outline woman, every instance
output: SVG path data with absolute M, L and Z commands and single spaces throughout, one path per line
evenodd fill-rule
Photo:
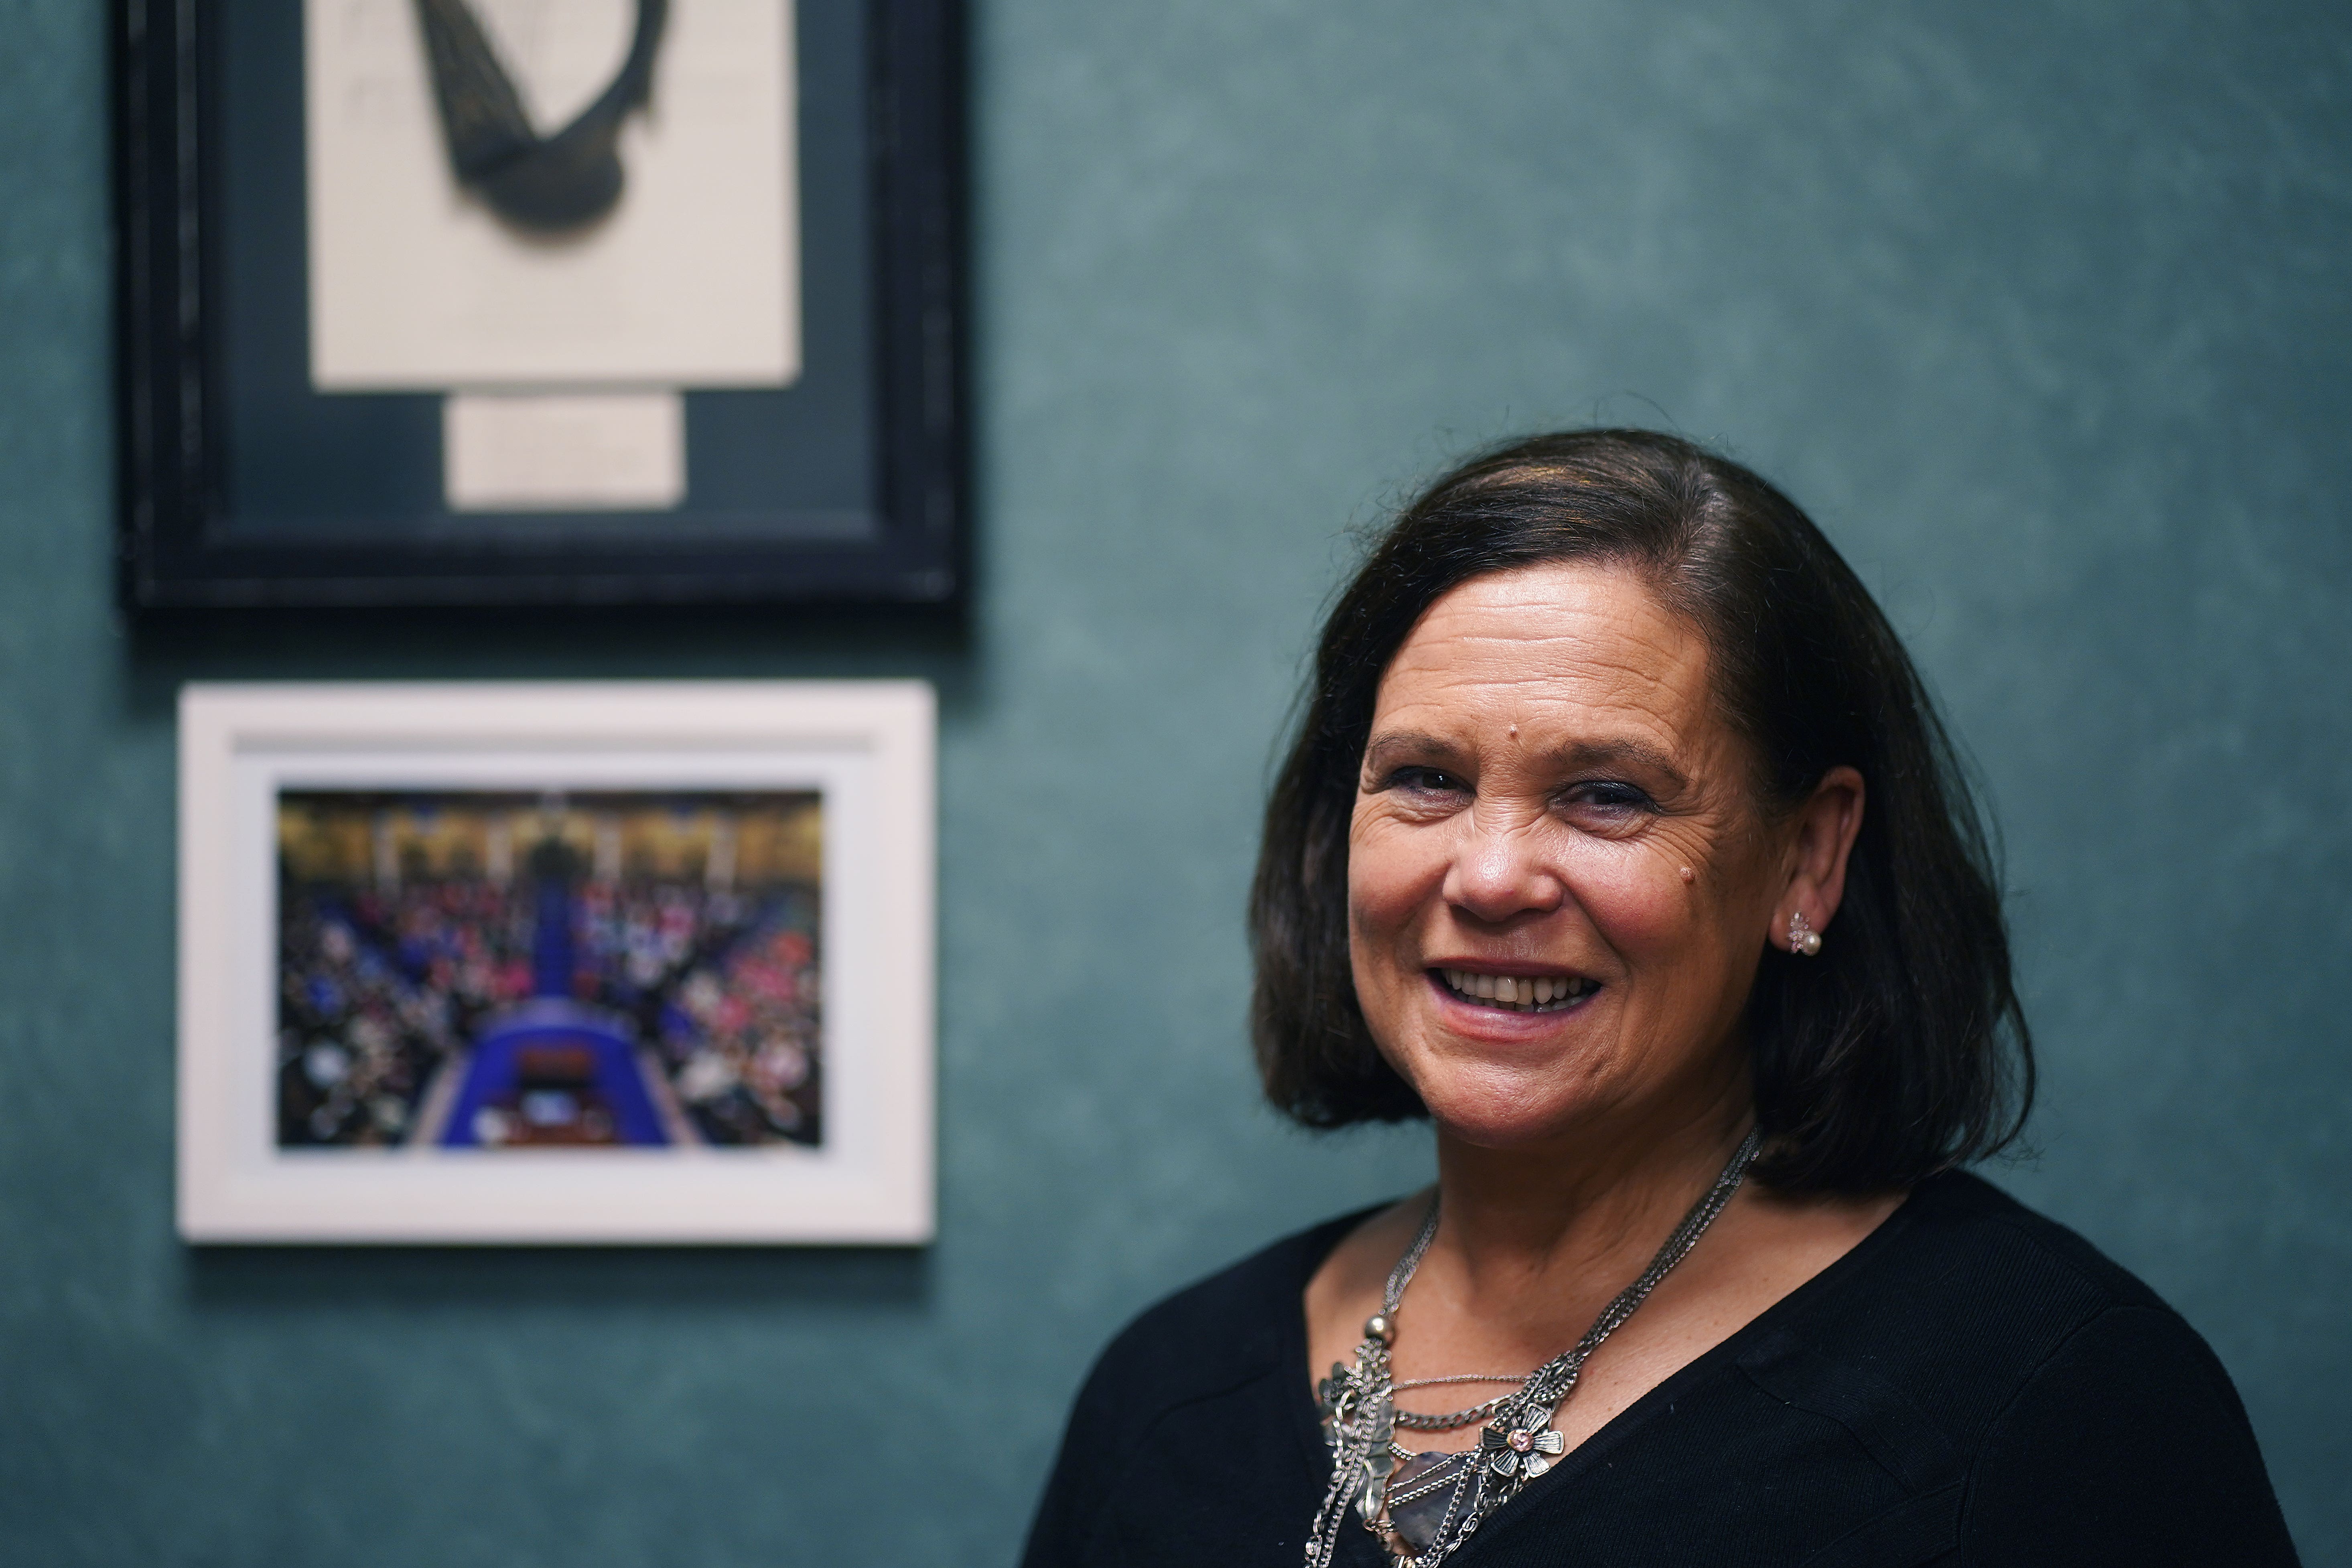
M 1648 432 L 1593 429 L 1493 450 L 1442 479 L 1389 531 L 1329 616 L 1305 719 L 1271 801 L 1253 900 L 1256 1048 L 1273 1102 L 1309 1127 L 1426 1116 L 1435 1127 L 1437 1188 L 1293 1237 L 1147 1312 L 1107 1350 L 1080 1396 L 1029 1542 L 1029 1564 L 1955 1563 L 2292 1563 L 2294 1557 L 2244 1414 L 2218 1361 L 2177 1314 L 2078 1238 L 1960 1170 L 2013 1139 L 2032 1092 L 2031 1054 L 1983 832 L 1918 677 L 1880 610 L 1811 521 L 1758 476 L 1685 442 Z

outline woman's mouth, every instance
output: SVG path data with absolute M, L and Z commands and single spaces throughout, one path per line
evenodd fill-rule
M 1447 991 L 1465 1002 L 1520 1013 L 1548 1013 L 1567 1010 L 1600 988 L 1599 983 L 1573 974 L 1527 976 L 1500 975 L 1454 968 L 1439 968 L 1430 972 Z

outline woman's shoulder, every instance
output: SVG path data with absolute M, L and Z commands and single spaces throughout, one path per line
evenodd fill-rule
M 1998 1331 L 2021 1359 L 2032 1359 L 2032 1347 L 2052 1335 L 2063 1336 L 2101 1313 L 2120 1310 L 2148 1310 L 2188 1328 L 2155 1291 L 2072 1229 L 2032 1209 L 1979 1175 L 1956 1170 L 1922 1183 L 1888 1223 L 1883 1258 L 1864 1272 L 1876 1276 L 1878 1295 L 1895 1289 L 1907 1314 L 1962 1334 L 1974 1323 Z
M 2236 1541 L 2240 1562 L 2293 1562 L 2250 1424 L 2225 1371 L 2201 1336 L 2152 1289 L 2074 1232 L 1969 1173 L 1933 1177 L 1841 1267 L 1753 1327 L 1734 1355 L 1740 1372 L 1780 1403 L 1835 1421 L 1918 1496 L 1948 1495 L 1966 1561 L 1998 1561 L 2009 1546 L 2049 1542 L 2096 1526 L 2077 1562 L 2114 1562 L 2120 1539 L 2151 1530 L 2149 1561 L 2172 1561 L 2182 1540 Z M 2066 1519 L 2067 1497 L 2105 1499 L 2089 1526 Z
M 1853 1298 L 1813 1325 L 1779 1375 L 1801 1384 L 1807 1352 L 1840 1338 L 1840 1373 L 1818 1376 L 1814 1394 L 1843 1395 L 1847 1420 L 1926 1479 L 1940 1471 L 1964 1500 L 1957 1524 L 1966 1561 L 2175 1562 L 2203 1552 L 2204 1560 L 2289 1564 L 2295 1560 L 2249 1420 L 2223 1366 L 2199 1333 L 2152 1289 L 2084 1238 L 1973 1175 L 1951 1173 L 1923 1184 L 1898 1215 L 1904 1223 Z
M 1303 1331 L 1303 1292 L 1314 1271 L 1344 1237 L 1373 1210 L 1338 1216 L 1278 1239 L 1214 1274 L 1174 1292 L 1138 1314 L 1104 1349 L 1087 1382 L 1090 1394 L 1115 1386 L 1122 1404 L 1147 1407 L 1208 1394 L 1272 1370 L 1297 1348 L 1293 1342 Z
M 1140 1466 L 1157 1479 L 1144 1491 L 1152 1501 L 1128 1510 L 1135 1518 L 1151 1520 L 1169 1504 L 1176 1464 L 1242 1459 L 1284 1441 L 1284 1414 L 1306 1391 L 1281 1385 L 1304 1337 L 1303 1292 L 1308 1277 L 1361 1215 L 1350 1214 L 1284 1237 L 1149 1308 L 1125 1327 L 1101 1352 L 1078 1394 L 1032 1529 L 1024 1562 L 1033 1564 L 1123 1560 L 1118 1552 L 1096 1547 L 1102 1522 L 1139 1455 L 1157 1452 L 1160 1462 Z M 1272 1505 L 1249 1487 L 1273 1472 L 1243 1464 L 1240 1478 L 1223 1489 L 1222 1527 L 1244 1528 Z M 1203 1410 L 1220 1411 L 1207 1424 L 1223 1435 L 1216 1443 L 1161 1442 L 1158 1433 L 1165 1421 L 1201 1420 Z M 1303 1520 L 1307 1503 L 1292 1510 Z M 1301 1486 L 1315 1484 L 1302 1470 Z
M 1987 1419 L 2070 1340 L 2118 1313 L 2131 1319 L 2170 1355 L 2200 1363 L 2211 1358 L 2201 1339 L 2156 1292 L 2073 1230 L 2036 1212 L 1976 1174 L 1952 1171 L 1928 1179 L 1874 1235 L 1777 1313 L 1759 1322 L 1761 1342 L 1811 1345 L 1849 1370 L 1864 1366 L 1967 1427 Z

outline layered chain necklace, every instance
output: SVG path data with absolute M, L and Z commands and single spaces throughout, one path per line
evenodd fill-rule
M 1632 1315 L 1717 1217 L 1740 1184 L 1759 1146 L 1760 1133 L 1750 1131 L 1710 1189 L 1686 1215 L 1638 1278 L 1609 1303 L 1574 1346 L 1524 1378 L 1477 1374 L 1394 1382 L 1391 1357 L 1402 1298 L 1439 1227 L 1439 1203 L 1434 1195 L 1421 1230 L 1387 1278 L 1381 1310 L 1367 1321 L 1352 1368 L 1338 1363 L 1318 1385 L 1318 1402 L 1335 1460 L 1332 1479 L 1306 1544 L 1307 1568 L 1330 1568 L 1347 1515 L 1353 1509 L 1401 1568 L 1435 1568 L 1528 1482 L 1546 1473 L 1566 1449 L 1565 1438 L 1551 1426 L 1557 1408 L 1570 1396 L 1590 1354 Z M 1517 1382 L 1517 1388 L 1464 1409 L 1439 1415 L 1397 1411 L 1393 1396 L 1405 1388 Z M 1447 1431 L 1486 1422 L 1478 1447 L 1465 1452 L 1412 1452 L 1395 1440 L 1397 1430 Z

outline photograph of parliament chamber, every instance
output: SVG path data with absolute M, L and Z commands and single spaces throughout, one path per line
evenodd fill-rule
M 190 1242 L 922 1243 L 932 1236 L 933 696 L 920 681 L 189 686 L 181 696 L 179 1229 Z
M 131 608 L 733 602 L 954 605 L 965 581 L 958 42 L 947 0 L 116 0 L 121 595 Z

